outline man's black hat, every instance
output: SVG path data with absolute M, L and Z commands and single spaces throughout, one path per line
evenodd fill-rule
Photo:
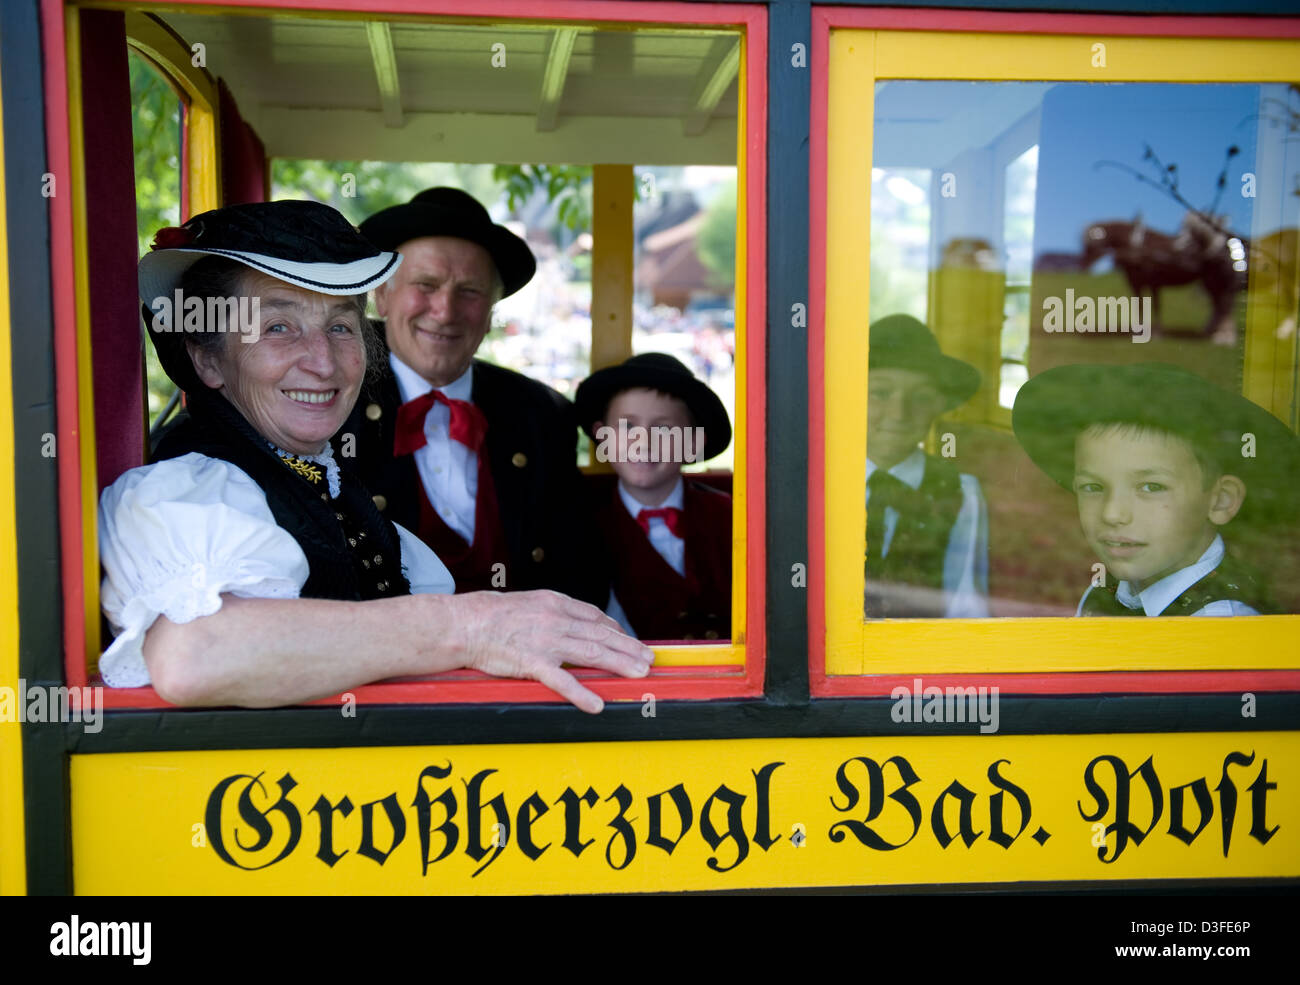
M 725 407 L 715 393 L 675 357 L 662 353 L 644 353 L 629 358 L 621 364 L 595 372 L 580 384 L 575 395 L 575 404 L 583 429 L 595 441 L 594 424 L 605 416 L 610 401 L 621 391 L 636 388 L 648 388 L 672 395 L 686 403 L 696 426 L 704 428 L 706 440 L 702 459 L 710 459 L 722 453 L 730 443 L 732 430 L 728 414 Z
M 443 236 L 464 239 L 482 246 L 491 256 L 503 283 L 503 297 L 515 293 L 532 278 L 536 270 L 535 257 L 526 242 L 502 226 L 493 223 L 486 209 L 474 198 L 462 190 L 450 187 L 436 187 L 420 192 L 408 203 L 387 208 L 366 219 L 360 226 L 361 233 L 383 250 L 396 250 L 404 243 L 412 239 Z
M 901 313 L 880 318 L 869 326 L 869 369 L 905 369 L 920 372 L 930 377 L 947 400 L 947 411 L 968 401 L 980 387 L 981 375 L 975 367 L 961 360 L 943 354 L 935 337 L 927 326 L 914 317 Z
M 1242 512 L 1256 522 L 1293 521 L 1300 480 L 1300 439 L 1274 416 L 1241 395 L 1223 389 L 1178 366 L 1147 362 L 1127 365 L 1075 364 L 1048 369 L 1032 378 L 1018 391 L 1011 418 L 1016 438 L 1033 461 L 1060 485 L 1073 493 L 1075 469 L 1075 442 L 1079 433 L 1093 424 L 1125 423 L 1179 436 L 1225 473 L 1239 476 L 1247 485 L 1247 498 Z

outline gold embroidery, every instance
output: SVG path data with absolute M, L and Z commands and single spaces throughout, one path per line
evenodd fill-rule
M 292 456 L 280 454 L 280 460 L 294 472 L 313 483 L 317 483 L 323 480 L 323 472 L 321 467 Z

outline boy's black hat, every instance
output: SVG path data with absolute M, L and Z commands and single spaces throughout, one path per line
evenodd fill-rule
M 619 392 L 634 388 L 647 388 L 670 394 L 684 401 L 689 409 L 695 424 L 705 430 L 704 459 L 710 459 L 723 452 L 730 443 L 732 431 L 728 414 L 725 407 L 715 393 L 675 357 L 662 353 L 643 353 L 629 358 L 621 364 L 595 372 L 580 384 L 575 395 L 575 405 L 584 431 L 595 441 L 594 424 L 605 416 L 610 402 Z
M 1033 377 L 1018 392 L 1011 417 L 1016 438 L 1035 464 L 1067 490 L 1073 492 L 1075 440 L 1079 433 L 1092 424 L 1127 423 L 1167 433 L 1183 438 L 1225 473 L 1239 476 L 1246 484 L 1247 496 L 1243 511 L 1254 522 L 1293 521 L 1297 488 L 1300 484 L 1300 439 L 1270 413 L 1244 397 L 1220 388 L 1186 369 L 1162 363 L 1139 363 L 1127 365 L 1076 364 L 1052 368 Z
M 946 411 L 953 409 L 970 399 L 980 387 L 981 374 L 975 367 L 961 360 L 943 354 L 934 335 L 924 323 L 909 315 L 895 314 L 880 319 L 869 326 L 869 369 L 906 369 L 924 373 L 932 379 L 947 399 Z
M 450 187 L 436 187 L 417 193 L 409 203 L 384 209 L 362 222 L 360 232 L 374 244 L 385 250 L 397 250 L 403 243 L 416 238 L 441 236 L 460 238 L 476 243 L 489 253 L 500 275 L 503 285 L 503 297 L 515 293 L 532 278 L 536 270 L 535 257 L 525 241 L 500 225 L 494 224 L 484 206 L 464 191 Z

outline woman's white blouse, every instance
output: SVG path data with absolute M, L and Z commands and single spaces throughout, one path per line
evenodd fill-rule
M 101 595 L 102 607 L 117 636 L 98 663 L 105 683 L 115 687 L 147 686 L 151 680 L 142 654 L 143 636 L 160 614 L 179 624 L 219 611 L 223 593 L 246 598 L 298 598 L 309 575 L 309 563 L 295 539 L 276 522 L 261 488 L 241 469 L 225 461 L 192 452 L 181 457 L 129 470 L 102 493 L 99 515 L 100 555 L 105 574 Z M 402 567 L 414 594 L 453 593 L 455 581 L 430 547 L 397 524 Z

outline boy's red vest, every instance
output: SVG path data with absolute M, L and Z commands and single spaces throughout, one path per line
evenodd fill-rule
M 595 520 L 611 557 L 613 590 L 638 638 L 645 640 L 726 640 L 730 638 L 731 577 L 731 496 L 685 479 L 682 520 L 685 526 L 685 576 L 678 575 L 656 550 L 633 516 L 627 512 L 616 487 Z

